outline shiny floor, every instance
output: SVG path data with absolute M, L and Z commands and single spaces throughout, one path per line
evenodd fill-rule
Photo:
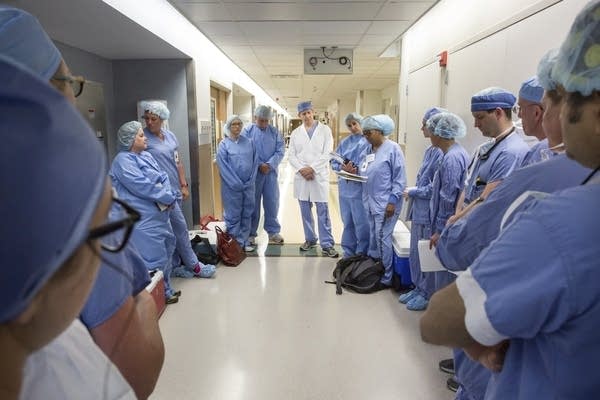
M 448 400 L 455 397 L 446 388 L 447 375 L 437 369 L 438 360 L 451 356 L 450 350 L 421 343 L 418 330 L 418 321 L 421 313 L 408 311 L 397 302 L 397 295 L 390 290 L 367 295 L 345 292 L 342 296 L 335 295 L 335 286 L 323 283 L 331 277 L 336 260 L 322 257 L 259 257 L 248 257 L 238 268 L 219 266 L 216 279 L 173 279 L 174 286 L 184 292 L 179 303 L 168 307 L 160 321 L 166 348 L 166 360 L 152 399 L 268 400 L 272 399 L 315 400 L 401 399 L 418 400 Z M 291 172 L 282 165 L 280 214 L 286 243 L 300 243 L 304 240 L 297 203 L 292 197 Z M 334 237 L 339 241 L 341 230 L 337 200 L 337 186 L 332 185 L 332 199 L 330 206 Z M 265 249 L 267 238 L 265 233 L 259 235 L 259 253 Z

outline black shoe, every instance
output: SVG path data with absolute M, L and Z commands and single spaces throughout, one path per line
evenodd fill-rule
M 175 295 L 171 295 L 170 297 L 165 298 L 165 304 L 173 304 L 178 302 L 180 298 Z
M 180 290 L 176 291 L 173 294 L 173 296 L 178 297 L 180 297 L 182 293 L 182 291 Z
M 454 375 L 454 360 L 452 359 L 444 359 L 439 362 L 439 368 L 442 372 Z
M 456 393 L 460 385 L 458 381 L 456 380 L 454 376 L 451 377 L 447 379 L 447 388 L 452 391 Z

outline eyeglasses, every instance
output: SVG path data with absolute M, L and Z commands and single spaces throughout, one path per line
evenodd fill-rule
M 525 105 L 522 107 L 517 104 L 515 104 L 512 108 L 512 113 L 513 111 L 514 115 L 518 115 L 520 111 L 521 112 L 528 107 L 533 106 L 537 106 L 541 108 L 543 112 L 544 109 L 542 105 L 538 104 L 529 104 Z
M 66 75 L 64 76 L 56 76 L 51 78 L 51 80 L 61 81 L 66 82 L 71 85 L 73 90 L 75 98 L 76 97 L 80 96 L 83 90 L 84 85 L 86 81 L 82 76 L 74 76 Z
M 374 130 L 363 130 L 363 135 L 366 136 L 371 136 L 369 135 L 373 134 Z
M 125 202 L 113 196 L 112 201 L 113 202 L 110 213 L 110 217 L 113 221 L 96 228 L 90 230 L 87 240 L 89 241 L 101 238 L 101 247 L 105 250 L 114 253 L 120 252 L 124 248 L 128 241 L 135 223 L 140 220 L 141 214 Z

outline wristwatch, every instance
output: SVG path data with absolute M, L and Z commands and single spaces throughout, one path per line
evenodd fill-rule
M 189 186 L 188 183 L 184 183 L 186 184 L 181 184 L 181 188 L 187 188 Z

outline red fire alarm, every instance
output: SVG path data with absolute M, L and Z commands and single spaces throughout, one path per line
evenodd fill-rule
M 448 52 L 446 51 L 444 51 L 439 54 L 438 53 L 439 61 L 439 66 L 442 67 L 446 67 L 447 65 Z

